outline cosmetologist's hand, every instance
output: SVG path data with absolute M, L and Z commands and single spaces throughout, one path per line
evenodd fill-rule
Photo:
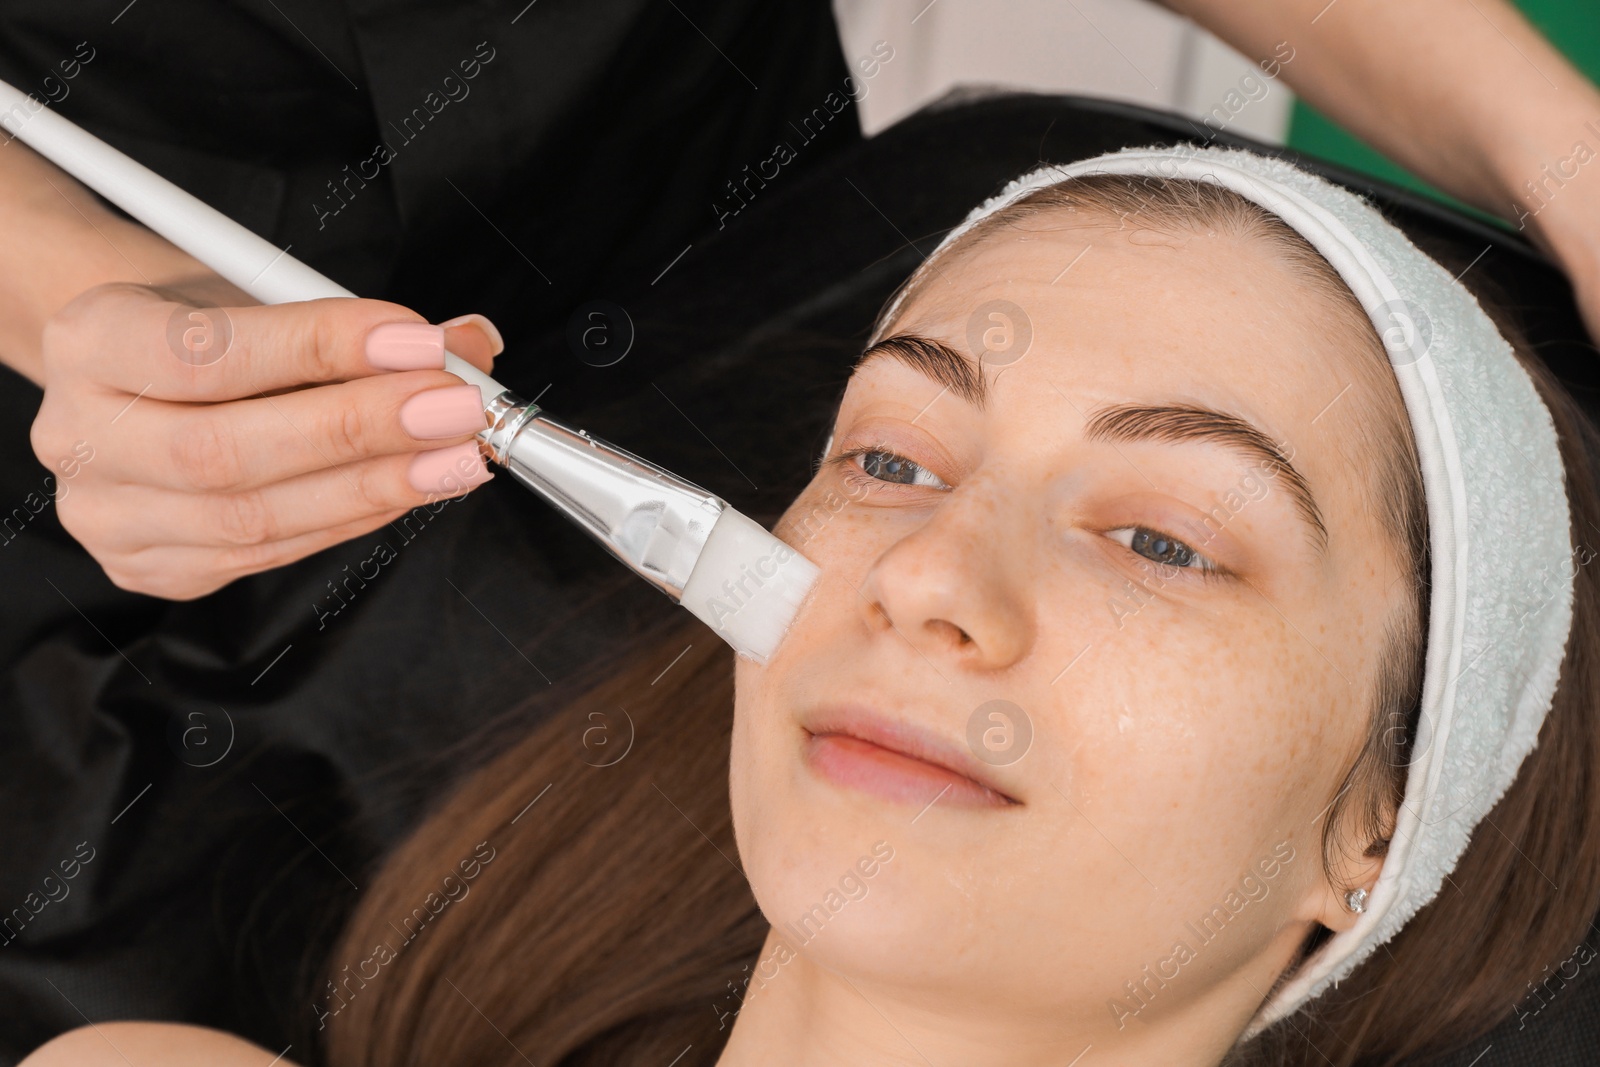
M 264 306 L 224 283 L 217 290 L 230 307 L 196 307 L 169 290 L 115 281 L 88 289 L 48 318 L 42 341 L 44 399 L 31 431 L 32 447 L 54 477 L 59 520 L 121 588 L 175 600 L 198 598 L 242 576 L 286 564 L 369 531 L 427 502 L 463 494 L 490 478 L 473 436 L 485 426 L 477 389 L 442 369 L 445 348 L 487 372 L 503 346 L 496 328 L 477 314 L 432 327 L 410 310 L 389 302 L 343 298 Z

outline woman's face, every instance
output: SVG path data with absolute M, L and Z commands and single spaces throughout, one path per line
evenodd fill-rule
M 889 331 L 941 342 L 950 352 L 882 345 L 849 380 L 825 463 L 776 530 L 823 569 L 813 596 L 766 667 L 738 661 L 731 800 L 742 863 L 773 931 L 749 988 L 842 973 L 868 999 L 918 1007 L 905 1026 L 961 1017 L 998 1042 L 1089 1035 L 1105 1050 L 1161 1041 L 1186 1051 L 1234 1039 L 1315 922 L 1341 928 L 1353 922 L 1320 867 L 1321 819 L 1365 736 L 1385 623 L 1399 596 L 1401 574 L 1375 519 L 1359 423 L 1381 408 L 1351 368 L 1371 356 L 1277 260 L 1266 242 L 1219 234 L 1184 237 L 1034 219 L 946 260 Z M 1251 439 L 1289 456 L 1292 472 L 1250 453 Z M 1369 863 L 1346 872 L 1370 886 L 1379 868 Z M 974 344 L 993 349 L 978 369 Z

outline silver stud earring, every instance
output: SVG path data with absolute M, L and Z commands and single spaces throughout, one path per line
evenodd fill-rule
M 1345 902 L 1347 907 L 1351 912 L 1359 914 L 1364 912 L 1365 904 L 1369 894 L 1365 887 L 1349 891 L 1345 896 Z

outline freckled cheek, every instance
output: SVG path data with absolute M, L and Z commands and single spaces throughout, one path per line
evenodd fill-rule
M 857 591 L 878 550 L 859 531 L 877 526 L 849 505 L 832 513 L 824 506 L 816 513 L 792 509 L 776 532 L 823 569 L 819 581 L 768 665 L 735 659 L 735 714 L 730 767 L 730 796 L 737 844 L 760 903 L 786 913 L 801 913 L 808 902 L 785 897 L 785 886 L 824 884 L 856 856 L 840 854 L 841 842 L 859 836 L 851 822 L 822 822 L 809 802 L 800 756 L 803 735 L 794 714 L 819 695 L 838 692 L 844 682 L 841 664 L 859 665 L 860 650 L 852 651 L 865 624 L 866 607 Z M 815 514 L 809 528 L 793 519 Z
M 776 534 L 828 573 L 847 578 L 858 586 L 872 563 L 896 540 L 916 528 L 924 518 L 904 510 L 862 503 L 846 494 L 861 492 L 814 484 L 786 511 L 774 528 Z
M 873 563 L 902 531 L 895 528 L 894 518 L 853 502 L 837 489 L 818 488 L 815 484 L 800 495 L 774 526 L 774 533 L 821 568 L 819 581 L 770 662 L 765 668 L 738 659 L 735 673 L 736 698 L 764 701 L 767 693 L 781 690 L 794 671 L 813 673 L 830 662 L 826 649 L 844 640 L 851 640 L 865 609 L 858 591 Z
M 1077 793 L 1085 803 L 1156 845 L 1168 839 L 1174 865 L 1198 847 L 1221 858 L 1245 849 L 1308 802 L 1294 791 L 1327 778 L 1319 745 L 1328 712 L 1328 688 L 1322 671 L 1306 661 L 1316 653 L 1270 620 L 1230 616 L 1209 620 L 1198 614 L 1140 617 L 1114 635 L 1105 635 L 1059 684 L 1078 679 L 1060 711 L 1082 738 L 1072 760 Z
M 816 585 L 768 665 L 760 666 L 738 659 L 735 666 L 736 730 L 743 719 L 750 721 L 754 745 L 767 746 L 774 731 L 767 710 L 789 708 L 820 686 L 826 690 L 826 677 L 835 664 L 854 661 L 860 636 L 867 625 L 868 609 L 860 590 L 875 561 L 913 522 L 903 511 L 896 515 L 848 501 L 841 493 L 812 490 L 801 495 L 774 527 L 774 533 L 822 568 Z

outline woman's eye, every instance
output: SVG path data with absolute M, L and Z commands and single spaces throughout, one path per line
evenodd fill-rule
M 906 458 L 882 449 L 864 447 L 846 451 L 838 458 L 846 463 L 853 458 L 861 470 L 874 480 L 909 485 L 918 485 L 942 489 L 950 488 L 938 476 Z
M 1162 566 L 1199 571 L 1203 577 L 1213 577 L 1222 573 L 1221 568 L 1208 558 L 1200 554 L 1188 545 L 1156 530 L 1147 527 L 1135 526 L 1108 531 L 1108 535 L 1141 556 Z

